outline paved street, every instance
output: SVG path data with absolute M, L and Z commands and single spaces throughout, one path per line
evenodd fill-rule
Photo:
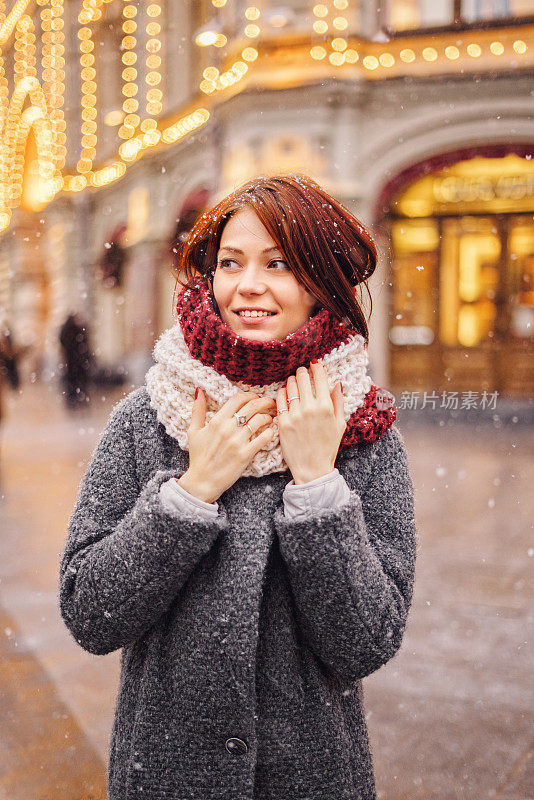
M 533 536 L 534 428 L 519 423 L 495 427 L 493 423 L 418 424 L 412 419 L 404 427 L 400 411 L 398 424 L 405 437 L 416 490 L 416 513 L 420 539 L 414 602 L 402 650 L 390 663 L 363 682 L 379 800 L 531 800 L 534 796 L 532 655 L 528 653 L 527 636 L 532 625 L 534 545 Z M 90 655 L 77 646 L 60 619 L 57 601 L 58 568 L 68 519 L 87 459 L 119 393 L 98 398 L 90 411 L 68 416 L 54 387 L 28 385 L 21 395 L 8 394 L 0 447 L 2 499 L 0 503 L 1 546 L 0 557 L 0 704 L 3 710 L 0 740 L 0 800 L 104 800 L 109 735 L 118 680 L 119 652 L 102 657 Z

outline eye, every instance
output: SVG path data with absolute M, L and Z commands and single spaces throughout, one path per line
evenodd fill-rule
M 217 266 L 222 268 L 225 264 L 227 264 L 236 263 L 231 259 L 223 259 L 219 261 Z
M 269 265 L 270 266 L 273 264 L 280 264 L 284 265 L 285 268 L 289 269 L 288 265 L 287 264 L 284 260 L 278 259 L 277 260 L 271 261 Z
M 218 262 L 217 266 L 221 268 L 225 268 L 225 265 L 237 264 L 233 259 L 222 259 Z M 274 264 L 282 264 L 285 269 L 289 269 L 288 265 L 284 260 L 280 259 L 276 259 L 271 261 L 268 266 L 270 267 Z

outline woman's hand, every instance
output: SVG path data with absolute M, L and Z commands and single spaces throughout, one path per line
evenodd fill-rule
M 206 397 L 201 388 L 193 404 L 191 421 L 188 431 L 189 457 L 189 469 L 177 481 L 185 490 L 207 502 L 213 502 L 240 477 L 257 452 L 265 446 L 272 437 L 275 430 L 271 427 L 261 430 L 266 425 L 271 425 L 276 409 L 275 401 L 268 397 L 258 398 L 258 394 L 251 392 L 238 392 L 223 404 L 207 425 L 205 425 Z M 233 415 L 238 411 L 242 415 L 246 416 L 248 425 L 238 426 L 237 420 Z
M 305 367 L 299 367 L 296 372 L 296 376 L 290 376 L 285 387 L 281 387 L 278 391 L 276 400 L 282 453 L 291 471 L 295 484 L 305 483 L 332 471 L 346 425 L 344 417 L 344 403 L 341 382 L 338 382 L 330 394 L 326 373 L 322 364 L 312 362 L 310 368 L 315 390 L 314 396 L 310 374 Z M 298 398 L 290 402 L 289 398 Z

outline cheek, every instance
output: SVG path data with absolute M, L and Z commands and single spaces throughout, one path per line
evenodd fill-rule
M 228 304 L 228 291 L 225 291 L 224 282 L 219 279 L 216 275 L 213 280 L 213 295 L 216 302 L 220 310 L 224 312 L 225 309 Z
M 285 313 L 294 318 L 305 318 L 309 317 L 314 301 L 307 292 L 298 287 L 293 292 L 288 292 L 284 298 L 283 306 Z

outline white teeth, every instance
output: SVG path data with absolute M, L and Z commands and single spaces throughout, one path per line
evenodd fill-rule
M 241 316 L 255 317 L 260 316 L 269 316 L 273 315 L 269 312 L 247 311 L 241 311 L 237 313 Z

